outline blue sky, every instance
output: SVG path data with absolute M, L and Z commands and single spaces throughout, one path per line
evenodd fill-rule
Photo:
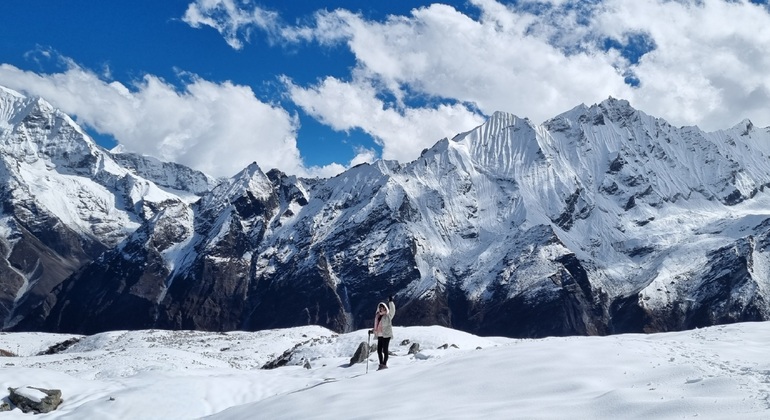
M 0 85 L 44 98 L 74 117 L 105 147 L 120 143 L 125 149 L 183 163 L 218 176 L 233 174 L 255 160 L 265 170 L 275 167 L 288 173 L 309 176 L 330 176 L 358 163 L 383 158 L 407 162 L 440 139 L 473 128 L 497 109 L 540 123 L 581 103 L 592 104 L 611 96 L 629 99 L 633 106 L 678 125 L 698 125 L 708 130 L 727 128 L 747 117 L 762 127 L 770 124 L 770 60 L 765 53 L 770 42 L 770 15 L 765 2 L 732 1 L 592 0 L 419 2 L 193 0 L 4 0 L 0 10 Z
M 110 79 L 129 83 L 147 73 L 156 75 L 180 88 L 183 83 L 178 71 L 190 72 L 214 82 L 230 81 L 250 86 L 258 97 L 265 101 L 278 101 L 290 111 L 300 113 L 301 123 L 297 138 L 305 163 L 309 166 L 321 166 L 335 161 L 348 162 L 355 156 L 355 146 L 378 148 L 372 137 L 354 129 L 349 132 L 337 132 L 309 117 L 289 101 L 284 100 L 278 76 L 287 75 L 298 83 L 313 83 L 321 75 L 344 77 L 355 63 L 351 53 L 340 47 L 319 48 L 315 45 L 276 45 L 257 35 L 241 50 L 232 49 L 213 29 L 195 30 L 181 20 L 190 1 L 122 0 L 112 1 L 90 0 L 61 1 L 55 0 L 11 1 L 3 5 L 5 18 L 0 29 L 0 56 L 6 64 L 42 73 L 60 72 L 66 65 L 61 62 L 61 56 L 74 60 L 79 65 L 97 72 L 108 70 Z M 317 9 L 317 0 L 264 2 L 260 4 L 280 13 L 283 19 L 290 22 L 310 18 Z M 380 18 L 393 13 L 406 13 L 421 2 L 385 2 L 374 9 L 361 10 L 365 15 Z M 359 11 L 361 1 L 339 1 L 326 3 L 331 8 L 343 7 Z M 113 147 L 116 142 L 110 134 L 89 130 L 104 146 Z

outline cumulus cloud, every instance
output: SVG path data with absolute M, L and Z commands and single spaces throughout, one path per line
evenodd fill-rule
M 592 104 L 611 96 L 628 99 L 634 106 L 677 125 L 697 124 L 705 129 L 726 128 L 747 117 L 760 126 L 770 125 L 770 57 L 765 53 L 770 41 L 770 14 L 767 7 L 744 0 L 591 0 L 526 0 L 509 3 L 492 0 L 470 0 L 471 14 L 441 3 L 417 8 L 406 14 L 374 19 L 343 9 L 317 11 L 305 26 L 286 24 L 279 15 L 245 0 L 194 0 L 182 18 L 190 27 L 214 27 L 234 49 L 243 49 L 257 35 L 271 43 L 303 42 L 349 49 L 354 58 L 349 75 L 318 75 L 316 82 L 299 84 L 289 74 L 282 77 L 287 97 L 308 114 L 337 131 L 361 130 L 372 136 L 382 149 L 382 158 L 409 161 L 438 140 L 472 128 L 496 110 L 511 112 L 539 123 L 581 103 Z M 300 121 L 281 107 L 260 101 L 249 87 L 227 82 L 217 84 L 193 75 L 180 75 L 181 88 L 150 74 L 132 84 L 110 83 L 108 67 L 98 75 L 69 62 L 67 71 L 53 74 L 35 74 L 7 65 L 0 66 L 0 84 L 42 96 L 97 131 L 110 134 L 130 150 L 185 164 L 218 175 L 230 175 L 255 160 L 266 169 L 274 167 L 298 175 L 335 175 L 348 166 L 377 159 L 377 152 L 362 148 L 348 164 L 333 163 L 322 167 L 305 168 L 295 141 Z
M 596 29 L 609 36 L 618 37 L 633 31 L 645 33 L 655 42 L 655 49 L 644 55 L 632 69 L 641 83 L 632 98 L 637 105 L 680 124 L 697 124 L 706 129 L 726 128 L 745 118 L 749 118 L 762 125 L 770 125 L 770 79 L 767 75 L 770 70 L 770 59 L 765 51 L 770 42 L 770 15 L 765 7 L 746 1 L 728 1 L 716 0 L 671 2 L 656 0 L 642 0 L 631 2 L 614 0 L 606 2 L 606 7 L 594 17 Z
M 584 101 L 598 101 L 610 96 L 627 97 L 631 90 L 613 64 L 616 58 L 612 53 L 599 54 L 594 51 L 584 51 L 567 54 L 544 37 L 532 36 L 528 31 L 534 16 L 515 12 L 497 2 L 476 2 L 482 11 L 481 17 L 476 20 L 448 6 L 439 4 L 413 10 L 409 17 L 392 17 L 384 22 L 373 22 L 345 11 L 318 14 L 319 38 L 329 38 L 322 30 L 328 27 L 336 28 L 347 25 L 347 44 L 357 58 L 358 72 L 365 77 L 376 80 L 398 97 L 414 92 L 434 97 L 454 99 L 464 103 L 472 103 L 487 116 L 497 110 L 513 112 L 539 122 L 555 115 L 554 110 L 564 111 Z
M 382 158 L 405 162 L 417 158 L 423 149 L 430 147 L 439 140 L 470 129 L 482 123 L 482 118 L 462 105 L 440 105 L 435 108 L 398 108 L 390 107 L 382 100 L 377 97 L 378 91 L 365 81 L 345 82 L 329 76 L 316 86 L 300 87 L 285 79 L 292 100 L 309 114 L 336 130 L 343 131 L 358 127 L 373 137 L 382 147 Z M 364 155 L 371 158 L 371 153 Z
M 706 129 L 726 128 L 746 117 L 761 125 L 770 125 L 770 57 L 763 53 L 770 44 L 770 16 L 766 7 L 744 0 L 643 0 L 633 1 L 527 0 L 508 4 L 493 0 L 470 0 L 479 13 L 471 16 L 447 5 L 438 4 L 417 8 L 407 15 L 372 20 L 346 10 L 318 11 L 311 26 L 271 28 L 270 33 L 285 37 L 286 41 L 306 40 L 325 45 L 346 45 L 355 56 L 355 66 L 348 80 L 324 78 L 313 86 L 291 86 L 291 96 L 300 106 L 336 129 L 361 128 L 377 137 L 385 149 L 394 150 L 403 146 L 390 137 L 374 134 L 378 131 L 365 117 L 374 108 L 348 109 L 343 117 L 331 115 L 320 106 L 326 99 L 334 103 L 343 89 L 377 109 L 387 122 L 400 115 L 398 126 L 424 121 L 410 117 L 415 113 L 444 113 L 447 120 L 459 107 L 407 106 L 415 96 L 472 104 L 485 115 L 501 109 L 540 122 L 581 103 L 594 103 L 611 96 L 629 99 L 635 107 L 679 125 L 696 124 Z M 384 96 L 395 98 L 391 103 L 375 103 Z M 644 49 L 633 43 L 641 39 Z
M 332 163 L 322 166 L 311 166 L 307 171 L 317 177 L 324 178 L 329 178 L 335 176 L 356 165 L 367 163 L 372 163 L 379 158 L 377 152 L 374 150 L 362 147 L 358 147 L 356 150 L 356 155 L 345 165 L 338 163 Z
M 278 13 L 252 4 L 247 0 L 196 0 L 188 6 L 181 20 L 194 28 L 210 27 L 218 31 L 233 49 L 240 50 L 244 47 L 244 43 L 248 43 L 256 30 L 267 35 L 267 40 L 272 43 L 295 42 L 312 36 L 310 28 L 296 27 L 285 25 Z
M 252 31 L 256 28 L 271 34 L 279 28 L 279 17 L 275 12 L 271 12 L 256 6 L 248 10 L 243 7 L 248 4 L 234 0 L 198 0 L 189 5 L 182 19 L 186 23 L 195 28 L 199 28 L 203 26 L 208 26 L 217 30 L 231 47 L 238 50 L 243 48 L 244 42 L 249 40 Z
M 151 155 L 164 160 L 178 162 L 216 176 L 231 176 L 255 160 L 263 169 L 278 168 L 288 173 L 307 175 L 308 171 L 303 165 L 296 143 L 297 119 L 282 108 L 260 102 L 249 87 L 236 85 L 230 82 L 214 83 L 192 75 L 182 75 L 188 79 L 181 91 L 156 76 L 148 75 L 131 86 L 105 81 L 94 73 L 71 64 L 68 70 L 53 74 L 37 74 L 5 64 L 0 66 L 0 84 L 33 95 L 43 97 L 68 114 L 75 115 L 77 120 L 101 133 L 110 133 L 128 151 Z
M 356 156 L 350 161 L 350 166 L 355 166 L 361 164 L 367 163 L 371 163 L 378 159 L 378 155 L 376 151 L 366 148 L 358 147 Z

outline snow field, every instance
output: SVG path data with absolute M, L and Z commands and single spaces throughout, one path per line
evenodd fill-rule
M 766 322 L 718 326 L 692 331 L 646 335 L 637 334 L 602 337 L 574 337 L 525 340 L 480 337 L 441 327 L 395 327 L 388 370 L 377 371 L 377 353 L 370 354 L 368 375 L 365 363 L 348 366 L 349 360 L 359 343 L 367 339 L 366 329 L 340 335 L 319 327 L 302 327 L 283 330 L 218 333 L 156 330 L 111 332 L 86 337 L 63 353 L 47 356 L 32 355 L 73 336 L 35 333 L 0 333 L 0 349 L 19 352 L 22 356 L 0 358 L 0 388 L 30 386 L 62 389 L 64 404 L 55 412 L 38 416 L 42 419 L 94 418 L 107 419 L 141 418 L 146 419 L 247 419 L 260 418 L 283 419 L 363 419 L 389 417 L 408 419 L 524 418 L 529 419 L 634 419 L 727 418 L 761 419 L 770 417 L 770 324 Z M 295 347 L 289 366 L 264 371 L 258 367 Z M 406 355 L 409 346 L 400 344 L 404 339 L 421 344 L 418 355 Z M 30 418 L 17 409 L 3 414 L 3 419 Z M 307 359 L 312 369 L 299 366 Z

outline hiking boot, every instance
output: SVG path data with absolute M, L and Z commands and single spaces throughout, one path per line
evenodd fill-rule
M 383 364 L 380 364 L 378 368 L 378 370 L 388 369 L 387 365 Z

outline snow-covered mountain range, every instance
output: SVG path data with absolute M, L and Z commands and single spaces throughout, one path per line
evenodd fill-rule
M 695 127 L 676 128 L 613 97 L 591 107 L 581 105 L 540 125 L 510 114 L 497 113 L 476 129 L 440 141 L 408 165 L 385 161 L 357 166 L 331 179 L 302 179 L 273 170 L 266 174 L 254 163 L 230 179 L 216 180 L 183 166 L 99 148 L 73 121 L 44 101 L 0 89 L 0 199 L 2 203 L 0 230 L 0 315 L 5 329 L 63 331 L 87 333 L 119 329 L 157 329 L 250 330 L 317 324 L 342 332 L 367 326 L 376 303 L 393 294 L 399 305 L 397 325 L 440 324 L 481 334 L 533 336 L 676 330 L 729 322 L 770 319 L 770 262 L 767 251 L 770 222 L 770 132 L 745 121 L 728 130 L 706 133 Z

